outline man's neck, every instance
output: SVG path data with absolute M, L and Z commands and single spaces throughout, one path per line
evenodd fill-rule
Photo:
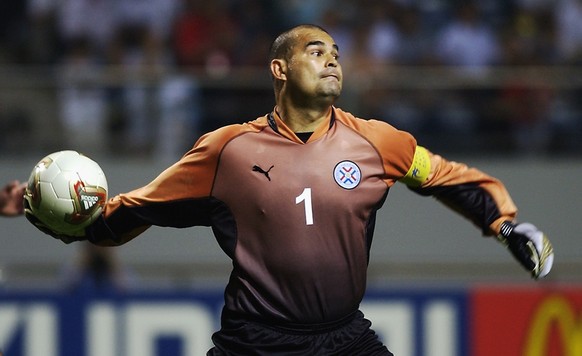
M 316 110 L 315 109 L 295 108 L 276 106 L 277 113 L 283 122 L 294 132 L 312 132 L 324 121 L 328 119 L 331 112 L 331 105 L 324 110 L 320 109 Z

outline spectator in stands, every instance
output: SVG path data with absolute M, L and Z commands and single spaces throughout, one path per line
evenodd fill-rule
M 466 78 L 480 78 L 484 76 L 490 66 L 499 63 L 500 48 L 497 33 L 481 18 L 482 13 L 476 1 L 460 2 L 454 10 L 454 17 L 442 30 L 435 39 L 435 51 L 441 64 L 454 68 L 458 74 Z M 444 132 L 463 133 L 459 137 L 470 137 L 466 134 L 472 134 L 478 125 L 480 112 L 483 108 L 487 109 L 484 92 L 460 90 L 447 91 L 443 97 L 439 98 L 439 105 L 434 111 L 438 113 L 437 122 L 437 127 Z
M 91 45 L 95 47 L 98 52 L 100 58 L 104 57 L 108 47 L 112 40 L 116 26 L 118 9 L 116 0 L 64 0 L 60 1 L 49 1 L 53 9 L 45 5 L 45 11 L 54 11 L 56 15 L 57 28 L 57 32 L 65 48 L 73 41 L 81 37 L 87 38 Z
M 159 122 L 155 105 L 159 99 L 158 87 L 152 83 L 157 84 L 156 79 L 166 79 L 160 76 L 164 69 L 172 63 L 171 51 L 168 46 L 171 32 L 170 28 L 175 19 L 179 8 L 179 2 L 166 0 L 120 0 L 118 4 L 118 18 L 115 30 L 115 39 L 112 43 L 109 59 L 111 64 L 115 65 L 122 69 L 118 77 L 121 81 L 120 86 L 112 89 L 118 94 L 111 96 L 115 98 L 118 117 L 118 122 L 122 130 L 122 138 L 124 145 L 131 153 L 142 154 L 152 152 L 158 141 L 158 126 Z
M 81 37 L 74 39 L 70 39 L 67 48 L 66 53 L 61 62 L 58 78 L 59 119 L 63 130 L 63 144 L 72 149 L 79 150 L 87 154 L 94 155 L 103 151 L 107 144 L 107 99 L 106 92 L 100 80 L 102 73 L 100 64 L 91 41 L 86 37 Z
M 555 8 L 555 17 L 557 29 L 557 34 L 556 38 L 559 50 L 564 63 L 573 64 L 582 64 L 582 1 L 578 0 L 557 0 Z
M 384 65 L 390 64 L 394 63 L 396 58 L 400 41 L 400 35 L 397 26 L 393 19 L 397 9 L 391 1 L 373 1 L 362 12 L 360 21 L 367 24 L 368 30 L 367 37 L 365 41 L 365 52 L 363 55 L 370 58 L 374 63 Z
M 536 75 L 536 71 L 532 69 L 532 75 L 507 79 L 500 89 L 499 104 L 500 111 L 499 116 L 512 137 L 510 141 L 515 143 L 517 151 L 529 155 L 533 154 L 538 155 L 547 149 L 551 136 L 549 121 L 550 111 L 555 94 L 543 75 Z M 503 62 L 507 65 L 525 70 L 534 66 L 547 65 L 555 51 L 550 50 L 545 46 L 541 45 L 546 30 L 539 12 L 523 7 L 518 8 L 503 36 Z
M 444 65 L 460 67 L 463 74 L 482 75 L 487 66 L 498 63 L 499 61 L 499 45 L 496 33 L 485 23 L 481 21 L 480 17 L 481 13 L 476 3 L 472 2 L 462 2 L 455 11 L 455 17 L 444 28 L 437 38 L 435 51 Z
M 341 48 L 342 57 L 342 61 L 344 68 L 354 68 L 354 58 L 357 54 L 354 48 L 357 44 L 354 32 L 354 18 L 357 18 L 357 12 L 356 8 L 344 8 L 332 6 L 326 10 L 322 17 L 322 26 L 331 34 L 339 48 Z
M 174 28 L 173 39 L 174 51 L 178 65 L 184 68 L 195 66 L 204 67 L 211 74 L 221 75 L 225 73 L 235 61 L 234 57 L 236 45 L 239 39 L 239 27 L 232 17 L 227 4 L 223 1 L 213 1 L 203 2 L 195 0 L 186 0 L 185 10 L 177 17 Z
M 431 34 L 427 33 L 424 27 L 419 10 L 414 6 L 403 6 L 399 8 L 397 20 L 396 21 L 399 36 L 398 50 L 395 59 L 395 64 L 400 65 L 428 65 L 432 64 L 436 61 L 431 46 Z
M 57 33 L 56 22 L 57 21 L 54 1 L 48 0 L 26 0 L 28 1 L 12 2 L 5 1 L 4 3 L 26 3 L 27 11 L 27 20 L 22 22 L 28 27 L 26 32 L 27 34 L 26 42 L 27 46 L 28 62 L 35 64 L 54 64 L 59 60 L 62 54 L 62 44 Z
M 249 0 L 244 2 L 236 2 L 233 6 L 232 11 L 237 14 L 237 21 L 239 29 L 239 42 L 236 46 L 236 54 L 234 57 L 235 65 L 263 67 L 265 59 L 268 55 L 268 49 L 272 40 L 281 27 L 278 4 L 274 2 L 263 0 Z
M 21 61 L 25 58 L 24 51 L 26 40 L 26 35 L 28 31 L 26 24 L 26 1 L 0 1 L 0 63 L 7 62 L 16 62 Z

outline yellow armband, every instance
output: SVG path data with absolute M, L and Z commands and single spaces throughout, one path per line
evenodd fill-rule
M 415 152 L 412 163 L 408 171 L 404 177 L 400 179 L 401 182 L 409 186 L 420 186 L 428 177 L 431 169 L 431 165 L 429 153 L 425 148 L 421 146 L 417 146 Z

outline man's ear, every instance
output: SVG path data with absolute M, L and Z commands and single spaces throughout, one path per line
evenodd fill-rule
M 273 59 L 271 62 L 270 67 L 273 78 L 276 79 L 284 81 L 286 80 L 286 76 L 287 66 L 286 61 L 285 61 L 281 59 Z

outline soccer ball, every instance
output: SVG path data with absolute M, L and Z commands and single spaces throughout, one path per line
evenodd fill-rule
M 25 197 L 34 216 L 54 232 L 71 236 L 84 236 L 84 229 L 98 218 L 106 202 L 108 187 L 105 174 L 97 163 L 91 159 L 75 151 L 67 150 L 50 154 L 37 163 L 31 174 L 26 188 Z

